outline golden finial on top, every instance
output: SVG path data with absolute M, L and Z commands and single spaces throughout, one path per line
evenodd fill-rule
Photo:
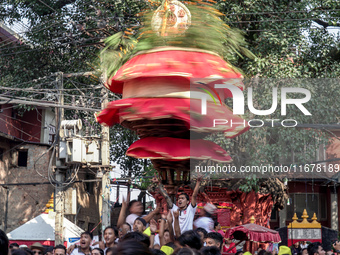
M 255 217 L 253 216 L 251 216 L 250 221 L 250 223 L 255 223 Z
M 303 223 L 308 223 L 307 219 L 310 217 L 308 215 L 306 210 L 305 208 L 302 214 L 301 218 L 303 218 L 302 224 Z
M 293 218 L 292 216 L 293 223 L 297 222 L 298 218 L 296 213 L 295 212 Z
M 313 222 L 316 222 L 317 219 L 316 214 L 317 213 L 314 213 L 312 218 Z

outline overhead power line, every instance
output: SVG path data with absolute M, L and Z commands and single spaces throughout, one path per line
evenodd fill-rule
M 336 11 L 340 11 L 340 9 L 335 9 L 331 8 L 333 9 L 326 9 L 318 10 L 320 9 L 310 10 L 300 10 L 302 11 L 293 10 L 278 12 L 258 12 L 240 13 L 229 13 L 225 15 L 228 15 L 234 16 L 239 15 L 258 15 L 275 14 L 279 14 L 296 13 L 305 13 L 322 12 L 327 12 Z
M 316 17 L 309 17 L 311 18 L 307 18 L 291 19 L 267 19 L 259 20 L 241 21 L 229 21 L 228 23 L 236 24 L 249 23 L 255 23 L 272 22 L 283 22 L 300 21 L 312 21 L 312 23 L 315 18 L 316 20 Z M 331 19 L 340 19 L 340 17 L 336 16 L 337 17 L 332 17 L 326 18 L 328 17 L 320 18 L 324 20 Z
M 57 11 L 47 4 L 41 0 L 38 0 L 38 1 L 46 6 L 55 12 L 57 12 Z
M 79 110 L 95 112 L 101 111 L 101 109 L 81 107 L 69 105 L 62 105 L 53 103 L 45 102 L 40 102 L 24 100 L 7 97 L 0 96 L 0 105 L 3 104 L 7 104 L 11 103 L 20 104 L 32 105 L 46 107 L 51 107 L 68 109 L 73 110 Z
M 28 182 L 26 183 L 6 183 L 0 184 L 0 186 L 25 186 L 30 185 L 28 186 L 45 185 L 50 185 L 53 183 L 49 182 Z M 100 182 L 103 180 L 99 179 L 88 179 L 86 180 L 78 180 L 71 182 L 74 183 L 81 183 L 96 182 Z M 56 182 L 52 184 L 59 184 Z

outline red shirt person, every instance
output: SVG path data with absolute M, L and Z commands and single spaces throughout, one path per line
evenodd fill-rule
M 234 253 L 236 253 L 237 252 L 235 243 L 233 243 L 231 239 L 227 238 L 225 238 L 225 244 L 223 246 L 223 252 Z M 231 248 L 233 249 L 230 249 Z

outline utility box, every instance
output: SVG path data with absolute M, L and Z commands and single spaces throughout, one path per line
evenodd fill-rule
M 59 143 L 59 159 L 63 160 L 69 164 L 75 164 L 80 163 L 84 164 L 88 163 L 93 164 L 97 164 L 101 163 L 101 144 L 100 139 L 89 138 L 79 137 L 73 137 L 71 138 L 67 138 Z
M 71 153 L 68 163 L 86 163 L 86 151 L 85 142 L 83 139 L 79 138 L 72 138 L 68 143 Z
M 100 162 L 100 144 L 99 140 L 92 140 L 84 142 L 86 143 L 85 148 L 86 146 L 86 162 L 88 163 L 99 164 Z

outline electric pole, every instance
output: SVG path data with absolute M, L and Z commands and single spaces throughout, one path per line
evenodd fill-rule
M 102 224 L 102 232 L 107 227 L 111 225 L 111 218 L 110 195 L 110 180 L 109 176 L 110 174 L 109 170 L 110 172 L 109 164 L 110 166 L 109 147 L 109 127 L 102 125 L 101 129 L 102 131 L 101 157 L 102 163 L 104 170 L 103 169 L 102 184 L 102 206 L 101 210 Z M 107 90 L 104 88 L 102 89 L 104 94 L 102 103 L 101 108 L 103 109 L 107 106 L 108 100 L 108 94 Z
M 55 211 L 55 245 L 64 244 L 63 222 L 64 216 L 64 192 L 62 184 L 64 180 L 64 173 L 65 165 L 63 165 L 59 159 L 59 155 L 60 137 L 59 133 L 56 134 L 56 140 L 57 147 L 56 154 L 56 171 L 55 173 L 57 182 L 55 188 L 55 207 L 54 205 Z M 59 105 L 64 105 L 63 88 L 63 72 L 58 72 L 56 80 L 57 84 L 59 93 L 58 97 L 58 101 Z M 64 108 L 56 108 L 57 131 L 60 131 L 61 123 L 64 117 Z

